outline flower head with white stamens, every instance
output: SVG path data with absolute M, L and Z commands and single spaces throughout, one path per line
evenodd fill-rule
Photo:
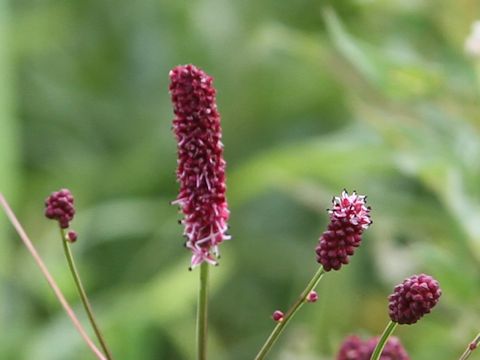
M 231 238 L 227 233 L 229 213 L 228 206 L 226 199 L 225 170 L 226 164 L 223 157 L 222 131 L 216 103 L 216 91 L 212 84 L 213 79 L 200 69 L 192 65 L 176 66 L 170 73 L 170 91 L 175 117 L 173 121 L 173 128 L 177 141 L 178 158 L 177 179 L 180 185 L 179 195 L 173 203 L 179 205 L 184 215 L 181 223 L 185 226 L 184 233 L 187 239 L 186 245 L 193 253 L 191 262 L 192 268 L 204 262 L 216 264 L 218 255 L 218 245 Z
M 322 235 L 316 248 L 317 260 L 323 267 L 325 271 L 338 270 L 344 265 L 348 264 L 355 251 L 356 248 L 360 246 L 363 231 L 369 227 L 372 222 L 370 218 L 370 208 L 366 206 L 366 196 L 362 195 L 357 195 L 355 191 L 350 195 L 345 189 L 341 195 L 332 199 L 333 208 L 329 210 L 330 218 L 330 222 L 327 229 Z
M 366 195 L 358 195 L 354 190 L 350 196 L 347 191 L 343 189 L 341 196 L 332 198 L 333 208 L 329 210 L 331 219 L 345 219 L 353 225 L 358 225 L 365 230 L 371 224 L 370 213 L 370 208 L 366 206 Z

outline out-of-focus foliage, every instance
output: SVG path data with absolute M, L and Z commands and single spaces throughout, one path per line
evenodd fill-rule
M 319 288 L 320 301 L 303 309 L 280 339 L 272 359 L 332 359 L 342 338 L 351 333 L 375 335 L 381 332 L 388 318 L 385 299 L 395 284 L 412 273 L 427 272 L 440 280 L 444 294 L 436 310 L 414 326 L 401 326 L 397 331 L 413 359 L 448 359 L 457 358 L 480 324 L 480 114 L 478 76 L 475 60 L 464 55 L 463 45 L 471 24 L 480 14 L 480 5 L 475 0 L 387 1 L 365 0 L 319 1 L 199 1 L 107 0 L 50 1 L 17 0 L 0 2 L 0 185 L 79 314 L 83 314 L 64 260 L 55 225 L 43 218 L 43 199 L 59 187 L 69 187 L 76 196 L 78 213 L 73 225 L 80 235 L 74 251 L 95 309 L 117 359 L 192 359 L 194 355 L 194 322 L 198 271 L 188 272 L 189 254 L 183 247 L 176 209 L 168 204 L 176 196 L 175 169 L 176 146 L 170 129 L 172 116 L 168 90 L 168 70 L 177 64 L 195 63 L 214 76 L 223 122 L 233 240 L 222 247 L 221 266 L 212 271 L 210 322 L 210 359 L 243 360 L 252 358 L 274 324 L 268 316 L 276 309 L 286 309 L 317 268 L 313 248 L 326 223 L 331 196 L 346 188 L 368 194 L 374 222 L 350 265 L 325 277 Z M 19 241 L 1 215 L 0 220 L 0 358 L 16 360 L 79 360 L 92 358 Z

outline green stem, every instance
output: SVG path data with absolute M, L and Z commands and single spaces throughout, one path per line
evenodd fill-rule
M 382 352 L 389 337 L 393 332 L 398 324 L 398 323 L 391 321 L 390 321 L 384 331 L 379 341 L 376 346 L 374 351 L 370 359 L 371 360 L 377 360 L 379 359 Z
M 273 346 L 288 323 L 302 306 L 306 301 L 308 295 L 318 284 L 321 279 L 325 273 L 323 267 L 320 267 L 314 275 L 306 287 L 300 295 L 295 302 L 286 313 L 282 321 L 278 322 L 270 335 L 264 344 L 255 358 L 255 360 L 260 360 L 264 359 Z
M 479 91 L 480 93 L 480 62 L 477 60 L 475 60 L 474 64 L 474 68 L 476 77 L 477 87 L 477 91 Z
M 208 325 L 207 321 L 208 309 L 208 279 L 209 267 L 208 263 L 205 262 L 200 265 L 200 284 L 198 301 L 197 320 L 197 344 L 198 360 L 207 360 L 207 335 Z
M 96 322 L 91 305 L 89 301 L 78 272 L 77 270 L 69 244 L 66 238 L 67 235 L 65 229 L 60 229 L 64 251 L 68 264 L 70 270 L 82 302 L 85 310 L 87 314 L 89 320 L 98 340 L 108 360 L 113 360 L 113 357 L 99 328 Z
M 471 354 L 478 346 L 480 342 L 480 333 L 476 335 L 476 337 L 470 343 L 467 347 L 465 351 L 462 355 L 460 359 L 461 360 L 466 360 Z

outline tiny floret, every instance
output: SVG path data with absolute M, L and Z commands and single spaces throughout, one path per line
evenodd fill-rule
M 370 208 L 366 206 L 366 195 L 357 195 L 354 190 L 350 196 L 346 190 L 343 190 L 340 197 L 334 197 L 332 202 L 334 206 L 329 211 L 331 218 L 336 220 L 343 219 L 347 220 L 351 225 L 359 225 L 363 229 L 368 228 L 371 223 L 370 214 Z
M 52 193 L 45 201 L 45 216 L 50 219 L 57 220 L 61 228 L 64 229 L 68 228 L 75 214 L 74 201 L 73 195 L 71 193 L 68 189 L 63 189 Z
M 389 315 L 392 321 L 402 324 L 414 324 L 422 317 L 430 312 L 433 307 L 437 304 L 442 293 L 438 281 L 428 275 L 423 274 L 419 275 L 414 275 L 404 280 L 403 283 L 396 286 L 393 293 L 389 297 Z
M 76 242 L 76 241 L 78 237 L 78 235 L 76 231 L 72 230 L 67 233 L 67 241 L 68 241 L 72 243 Z
M 216 103 L 216 91 L 212 83 L 212 78 L 200 69 L 192 65 L 176 66 L 170 73 L 170 91 L 175 117 L 173 121 L 173 128 L 177 142 L 178 159 L 177 176 L 180 188 L 177 198 L 173 203 L 179 205 L 184 216 L 180 223 L 184 225 L 184 234 L 186 238 L 186 247 L 192 251 L 191 267 L 194 267 L 204 262 L 216 264 L 219 253 L 218 245 L 230 238 L 227 224 L 229 213 L 226 197 L 225 171 L 226 165 L 223 156 L 222 132 L 219 114 Z
M 330 218 L 330 222 L 327 229 L 322 235 L 316 248 L 317 260 L 323 267 L 325 271 L 335 270 L 339 270 L 341 266 L 349 263 L 350 257 L 354 254 L 355 250 L 361 243 L 363 231 L 369 227 L 372 222 L 370 216 L 370 208 L 366 206 L 366 196 L 362 195 L 357 195 L 355 191 L 350 195 L 345 189 L 339 197 L 334 197 L 332 201 L 332 209 L 329 210 Z
M 272 319 L 277 322 L 279 322 L 283 321 L 284 315 L 283 311 L 277 310 L 272 314 Z
M 318 299 L 318 295 L 316 291 L 312 290 L 307 296 L 307 302 L 313 303 L 317 301 Z

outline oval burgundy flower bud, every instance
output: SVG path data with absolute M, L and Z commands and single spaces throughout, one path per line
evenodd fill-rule
M 420 275 L 414 275 L 406 279 L 400 284 L 395 287 L 394 291 L 389 297 L 389 315 L 392 321 L 402 324 L 413 324 L 426 314 L 430 312 L 433 307 L 437 304 L 441 295 L 441 290 L 438 281 L 428 275 L 422 274 Z
M 212 78 L 198 68 L 192 65 L 176 66 L 170 73 L 170 91 L 175 117 L 173 121 L 173 128 L 177 141 L 178 158 L 177 179 L 180 185 L 178 197 L 173 203 L 179 205 L 184 215 L 182 222 L 185 228 L 184 233 L 187 239 L 186 245 L 193 253 L 191 263 L 193 268 L 205 261 L 216 265 L 218 253 L 218 245 L 231 237 L 227 233 L 227 224 L 229 213 L 226 197 L 225 172 L 226 164 L 223 157 L 222 131 L 215 98 L 216 92 L 212 84 Z
M 314 290 L 312 290 L 307 296 L 307 302 L 313 303 L 317 301 L 318 299 L 318 293 Z
M 368 228 L 371 223 L 370 214 L 370 208 L 366 206 L 366 196 L 358 195 L 354 192 L 350 196 L 345 189 L 339 197 L 334 197 L 332 201 L 333 207 L 329 210 L 330 216 L 330 222 L 326 231 L 322 235 L 316 248 L 317 260 L 323 267 L 325 271 L 335 270 L 339 270 L 341 266 L 349 263 L 349 259 L 354 253 L 356 248 L 361 245 L 362 234 L 364 230 Z
M 72 230 L 67 233 L 67 240 L 72 243 L 76 242 L 76 241 L 78 237 L 78 235 L 76 231 Z
M 67 189 L 63 189 L 52 193 L 45 201 L 45 216 L 50 219 L 57 220 L 61 228 L 64 229 L 68 228 L 71 220 L 72 222 L 75 212 L 74 203 L 74 199 L 72 193 Z
M 277 322 L 281 322 L 282 321 L 284 317 L 284 313 L 282 311 L 278 310 L 276 310 L 272 315 L 272 319 Z

